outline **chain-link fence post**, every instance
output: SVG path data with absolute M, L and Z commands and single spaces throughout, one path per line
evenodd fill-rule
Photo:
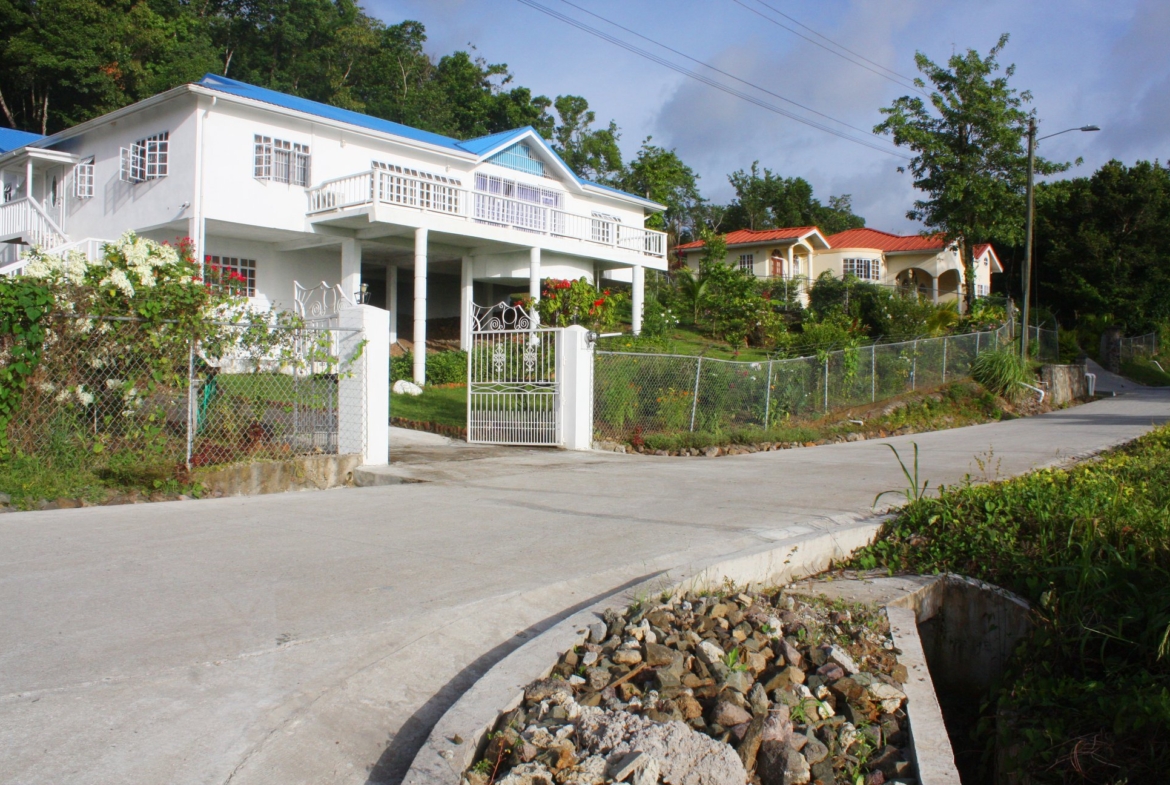
M 876 402 L 876 344 L 871 346 L 871 402 Z
M 942 383 L 946 384 L 947 358 L 947 339 L 944 335 L 942 347 Z
M 913 392 L 916 390 L 916 376 L 918 339 L 915 339 L 913 343 L 912 356 L 911 388 Z
M 185 462 L 187 468 L 191 469 L 196 422 L 195 412 L 196 398 L 195 392 L 196 388 L 195 369 L 194 359 L 195 355 L 195 338 L 191 338 L 189 342 L 188 373 L 188 389 Z
M 690 420 L 690 431 L 693 432 L 695 427 L 695 421 L 699 389 L 700 374 L 702 365 L 702 356 L 699 356 L 696 365 L 696 371 L 693 394 L 692 409 Z
M 824 360 L 824 410 L 827 414 L 828 410 L 829 386 L 829 361 L 827 353 Z
M 766 391 L 766 395 L 764 421 L 764 429 L 769 428 L 770 418 L 771 384 L 773 365 L 773 360 L 769 359 L 768 364 L 765 393 Z

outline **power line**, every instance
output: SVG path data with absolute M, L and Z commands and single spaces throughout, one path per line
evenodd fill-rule
M 863 134 L 874 136 L 884 141 L 883 137 L 868 130 L 857 127 L 788 98 L 689 55 L 622 25 L 568 0 L 561 0 L 561 2 L 615 27 L 720 74 L 811 113 L 840 124 L 845 127 Z
M 925 95 L 916 85 L 903 83 L 906 78 L 900 75 L 896 78 L 850 58 L 839 52 L 799 32 L 739 0 L 731 0 L 736 4 L 775 25 L 850 63 L 873 73 L 906 89 L 910 89 Z M 887 71 L 883 66 L 877 66 Z M 773 8 L 763 3 L 766 7 Z
M 863 55 L 825 36 L 791 16 L 781 11 L 763 0 L 756 0 L 757 3 L 810 32 L 819 38 L 893 75 L 913 84 L 915 77 L 909 77 L 871 60 Z
M 532 0 L 517 0 L 523 4 L 534 9 L 670 69 L 767 110 L 838 137 L 883 153 L 910 160 L 911 157 L 864 139 L 859 139 L 839 130 L 807 118 L 741 91 L 677 64 L 554 10 Z

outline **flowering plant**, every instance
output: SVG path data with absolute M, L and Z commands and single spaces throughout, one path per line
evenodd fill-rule
M 616 326 L 618 317 L 617 307 L 624 296 L 608 289 L 600 290 L 592 285 L 585 277 L 576 280 L 546 279 L 543 283 L 541 300 L 536 305 L 542 324 L 562 327 L 576 324 L 600 331 L 612 329 Z

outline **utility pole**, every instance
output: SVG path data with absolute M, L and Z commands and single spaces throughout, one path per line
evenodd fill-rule
M 1025 249 L 1022 270 L 1022 314 L 1021 357 L 1026 363 L 1028 356 L 1029 306 L 1030 298 L 1033 234 L 1033 192 L 1034 170 L 1034 151 L 1036 139 L 1036 123 L 1034 118 L 1029 118 L 1027 150 L 1028 162 L 1026 197 Z

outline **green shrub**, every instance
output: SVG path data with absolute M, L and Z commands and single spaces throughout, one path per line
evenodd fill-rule
M 1144 358 L 1136 358 L 1122 362 L 1120 370 L 1122 375 L 1141 384 L 1152 386 L 1170 386 L 1170 375 L 1153 364 L 1151 360 Z
M 1013 775 L 1000 781 L 1132 783 L 1161 781 L 1170 767 L 1170 515 L 1170 427 L 1164 427 L 1100 459 L 1063 470 L 1047 469 L 1007 481 L 984 485 L 965 484 L 911 504 L 884 526 L 874 544 L 858 552 L 853 566 L 922 573 L 953 572 L 992 582 L 1021 595 L 1031 603 L 1035 622 L 991 700 L 982 728 L 990 760 L 1000 759 Z
M 426 360 L 426 384 L 430 385 L 466 383 L 468 371 L 468 357 L 466 352 L 459 350 L 453 350 L 428 354 Z M 407 352 L 400 356 L 391 358 L 390 381 L 392 382 L 402 379 L 411 380 L 413 376 L 413 352 Z
M 1010 401 L 1018 400 L 1026 389 L 1021 384 L 1033 383 L 1034 378 L 1028 366 L 1012 346 L 981 353 L 971 365 L 971 377 L 988 390 Z

